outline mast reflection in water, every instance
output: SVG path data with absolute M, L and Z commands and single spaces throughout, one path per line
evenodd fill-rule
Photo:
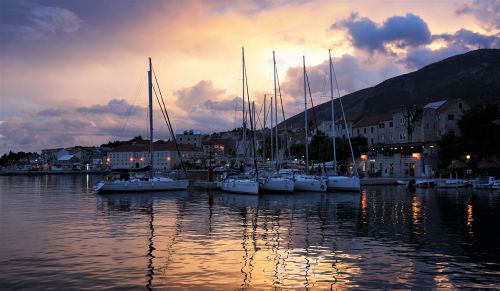
M 401 187 L 364 187 L 360 193 L 300 193 L 288 195 L 268 195 L 252 196 L 199 192 L 179 192 L 96 196 L 88 191 L 89 177 L 52 176 L 48 177 L 0 177 L 1 211 L 0 229 L 2 236 L 0 247 L 0 286 L 7 289 L 54 288 L 76 289 L 98 288 L 197 289 L 261 289 L 280 288 L 303 289 L 462 288 L 484 288 L 500 285 L 500 239 L 494 230 L 499 219 L 500 192 L 473 192 L 469 189 L 407 191 Z

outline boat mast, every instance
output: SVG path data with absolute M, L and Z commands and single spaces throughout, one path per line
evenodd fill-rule
M 274 160 L 274 155 L 273 150 L 274 152 L 273 146 L 274 142 L 273 141 L 273 105 L 273 96 L 271 96 L 270 101 L 270 110 L 271 118 L 270 122 L 271 122 L 270 128 L 271 136 L 270 135 L 271 143 L 271 162 L 275 161 Z
M 263 118 L 263 162 L 267 161 L 266 160 L 265 142 L 266 128 L 266 94 L 264 94 L 263 111 L 264 111 Z
M 153 122 L 152 97 L 153 93 L 152 91 L 153 87 L 152 82 L 152 64 L 151 57 L 149 57 L 149 64 L 148 79 L 149 111 L 149 129 L 150 140 L 149 144 L 150 162 L 150 174 L 151 180 L 153 177 L 153 172 L 154 174 L 153 167 Z
M 358 170 L 356 164 L 350 135 L 348 126 L 347 121 L 345 115 L 345 113 L 342 102 L 342 97 L 341 97 L 338 83 L 337 79 L 335 75 L 335 80 L 337 91 L 339 101 L 343 120 L 344 120 L 344 124 L 349 145 L 350 148 L 353 165 L 353 167 L 355 171 L 355 176 L 359 178 Z M 331 54 L 330 56 L 330 61 L 331 71 L 334 75 L 335 74 L 334 69 L 333 67 L 333 63 L 331 59 Z
M 336 140 L 335 117 L 334 108 L 333 87 L 333 66 L 331 56 L 331 49 L 329 49 L 329 73 L 330 77 L 331 97 L 331 107 L 332 127 L 332 137 L 333 143 L 332 141 L 333 147 L 333 172 L 335 176 L 337 174 L 336 167 L 337 169 L 336 148 Z
M 278 139 L 278 116 L 277 111 L 278 113 L 277 106 L 277 101 L 278 97 L 277 92 L 277 87 L 276 82 L 277 84 L 276 67 L 275 53 L 273 50 L 273 61 L 274 81 L 274 95 L 275 107 L 274 105 L 275 110 L 274 112 L 275 116 L 276 132 L 275 130 L 276 158 L 276 168 L 278 165 L 279 150 Z
M 304 113 L 305 119 L 305 146 L 306 154 L 305 152 L 306 160 L 306 174 L 310 173 L 309 172 L 309 168 L 308 167 L 309 163 L 308 156 L 308 131 L 307 108 L 307 104 L 306 75 L 305 56 L 303 56 L 303 69 L 304 89 L 304 99 L 305 109 Z
M 245 111 L 246 113 L 245 106 L 245 71 L 244 47 L 242 47 L 242 97 L 243 101 L 242 106 L 242 122 L 243 142 L 242 146 L 243 152 L 243 159 L 244 169 L 246 165 L 246 154 L 247 150 L 246 139 L 246 118 Z

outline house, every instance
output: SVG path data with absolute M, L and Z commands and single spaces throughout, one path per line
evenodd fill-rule
M 369 146 L 377 144 L 388 144 L 393 143 L 393 114 L 387 113 L 388 114 L 369 115 L 363 118 L 353 125 L 353 136 L 362 136 L 366 138 Z
M 67 154 L 69 155 L 63 155 L 58 158 L 54 163 L 51 168 L 53 170 L 62 170 L 66 171 L 73 170 L 81 170 L 82 166 L 81 159 L 79 158 L 75 155 Z

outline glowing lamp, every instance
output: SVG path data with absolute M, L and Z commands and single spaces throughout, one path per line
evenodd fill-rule
M 466 156 L 466 160 L 470 160 L 471 157 L 468 153 Z

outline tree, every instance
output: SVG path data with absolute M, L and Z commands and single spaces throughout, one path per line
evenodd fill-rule
M 444 135 L 439 142 L 441 168 L 447 167 L 453 160 L 464 159 L 465 154 L 471 155 L 470 167 L 474 168 L 480 160 L 496 156 L 500 156 L 500 125 L 498 122 L 500 119 L 500 111 L 497 105 L 478 105 L 465 112 L 462 117 L 458 122 L 461 136 L 457 137 L 452 135 Z
M 458 122 L 458 124 L 462 137 L 464 148 L 464 150 L 481 158 L 487 158 L 493 155 L 500 155 L 500 125 L 498 122 L 500 119 L 500 111 L 497 105 L 486 104 L 488 105 L 478 105 L 465 112 L 462 117 Z

